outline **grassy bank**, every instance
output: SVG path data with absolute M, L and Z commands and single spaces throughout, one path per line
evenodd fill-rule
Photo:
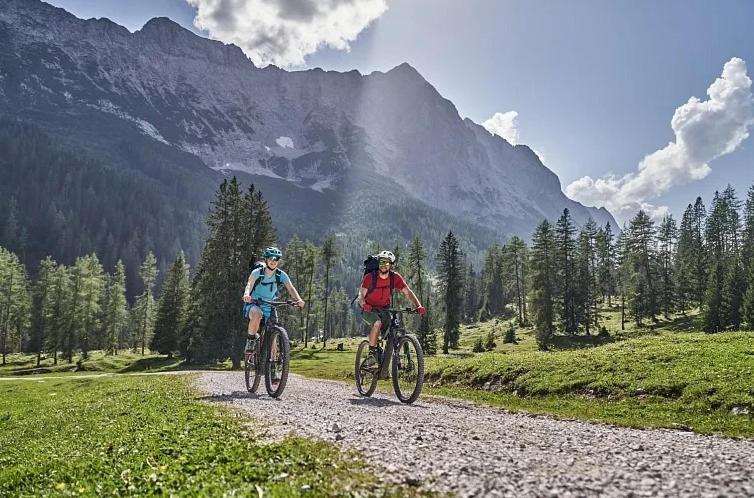
M 156 355 L 148 353 L 144 355 L 131 352 L 122 352 L 117 355 L 108 355 L 101 351 L 92 351 L 86 359 L 79 354 L 75 354 L 71 362 L 59 357 L 56 365 L 52 356 L 44 356 L 38 367 L 36 355 L 21 353 L 8 355 L 5 366 L 0 366 L 0 376 L 43 374 L 48 373 L 63 374 L 73 372 L 106 372 L 121 373 L 141 371 L 163 371 L 181 369 L 182 358 L 169 358 L 163 355 Z
M 234 413 L 200 401 L 188 387 L 185 376 L 126 376 L 91 379 L 19 380 L 0 382 L 0 496 L 77 496 L 179 494 L 185 496 L 300 496 L 322 496 L 373 492 L 376 480 L 359 463 L 345 457 L 329 444 L 293 438 L 271 445 L 255 444 L 254 427 L 242 429 L 243 419 Z
M 472 354 L 464 346 L 475 341 L 474 335 L 486 335 L 489 329 L 501 328 L 490 322 L 463 331 L 462 350 L 454 354 L 429 357 L 426 363 L 426 393 L 462 398 L 515 410 L 636 427 L 666 427 L 737 436 L 754 437 L 754 333 L 742 332 L 713 334 L 659 331 L 628 334 L 623 339 L 596 344 L 584 344 L 588 339 L 576 338 L 580 343 L 549 352 L 538 351 L 529 330 L 518 330 L 519 344 L 503 344 L 496 338 L 497 346 L 494 352 Z M 352 381 L 356 341 L 345 340 L 345 352 L 306 349 L 293 351 L 292 371 L 314 377 Z M 562 338 L 561 343 L 565 345 L 574 338 Z M 390 391 L 390 385 L 384 382 L 383 389 Z

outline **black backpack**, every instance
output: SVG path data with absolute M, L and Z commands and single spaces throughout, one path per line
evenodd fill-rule
M 254 263 L 250 262 L 249 265 L 249 273 L 250 273 L 257 269 L 263 269 L 260 272 L 260 276 L 256 279 L 248 295 L 252 295 L 255 289 L 264 277 L 264 270 L 266 266 L 263 261 L 258 261 Z M 275 284 L 277 289 L 279 290 L 281 283 L 281 270 L 278 268 L 276 268 L 275 273 Z M 272 283 L 268 284 L 262 284 L 272 286 Z
M 375 255 L 370 255 L 363 261 L 363 275 L 371 274 L 372 276 L 370 286 L 367 290 L 365 298 L 372 292 L 375 290 L 377 282 L 379 267 L 379 258 Z M 390 281 L 389 284 L 391 299 L 392 302 L 392 294 L 394 290 L 394 285 L 395 273 L 391 270 L 389 273 L 389 277 Z M 351 306 L 358 298 L 358 290 L 356 295 L 351 302 Z

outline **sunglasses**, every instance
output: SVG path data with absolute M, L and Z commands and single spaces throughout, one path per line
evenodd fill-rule
M 380 260 L 379 263 L 380 266 L 390 265 L 391 263 L 391 261 L 387 260 Z
M 268 258 L 266 259 L 271 260 L 277 262 L 281 259 L 276 257 L 270 257 L 272 258 Z

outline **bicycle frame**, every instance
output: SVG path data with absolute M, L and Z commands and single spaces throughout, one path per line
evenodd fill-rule
M 409 312 L 411 309 L 401 310 L 389 310 L 383 310 L 390 315 L 390 321 L 388 327 L 383 336 L 378 339 L 378 342 L 385 340 L 385 347 L 382 359 L 378 373 L 379 377 L 382 378 L 388 375 L 391 361 L 395 361 L 398 353 L 395 349 L 398 337 L 396 335 L 395 330 L 399 328 L 401 324 L 399 316 L 400 312 L 405 311 Z

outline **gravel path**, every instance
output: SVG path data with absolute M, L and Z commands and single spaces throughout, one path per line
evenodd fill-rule
M 504 410 L 477 406 L 465 402 L 425 397 L 409 407 L 401 404 L 393 397 L 377 393 L 372 399 L 359 397 L 354 386 L 339 382 L 308 379 L 292 375 L 282 399 L 274 400 L 264 395 L 257 396 L 246 393 L 242 373 L 213 373 L 201 374 L 199 385 L 213 400 L 239 406 L 262 421 L 274 417 L 281 422 L 269 428 L 274 437 L 294 433 L 331 441 L 343 448 L 359 450 L 387 480 L 461 496 L 754 496 L 754 440 L 734 440 L 669 430 L 639 430 L 511 413 Z

